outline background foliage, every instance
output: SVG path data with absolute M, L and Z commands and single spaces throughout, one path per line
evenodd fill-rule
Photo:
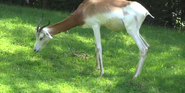
M 155 20 L 148 20 L 147 23 L 149 24 L 153 24 L 153 25 L 169 27 L 185 30 L 185 0 L 158 0 L 160 1 L 152 0 L 135 0 L 138 1 L 139 2 L 149 10 L 151 14 L 155 16 Z M 83 3 L 83 0 L 29 0 L 29 4 L 26 4 L 26 0 L 0 0 L 1 3 L 13 4 L 15 5 L 28 6 L 32 7 L 48 9 L 53 10 L 66 11 L 66 10 L 71 12 L 75 10 L 82 1 Z

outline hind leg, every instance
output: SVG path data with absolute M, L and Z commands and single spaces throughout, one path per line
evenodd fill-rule
M 143 66 L 145 60 L 149 45 L 142 37 L 139 32 L 139 30 L 143 21 L 145 17 L 143 16 L 141 16 L 137 15 L 139 16 L 135 16 L 129 15 L 131 16 L 125 16 L 125 19 L 124 17 L 123 21 L 125 25 L 125 29 L 126 27 L 127 32 L 132 38 L 134 40 L 140 51 L 140 56 L 136 71 L 134 77 L 137 77 L 141 72 L 141 70 Z
M 140 57 L 136 71 L 134 77 L 136 77 L 141 73 L 142 67 L 144 63 L 148 49 L 144 41 L 143 40 L 145 39 L 141 39 L 140 35 L 137 33 L 139 31 L 135 30 L 128 30 L 129 35 L 132 37 L 138 47 L 140 51 Z
M 140 34 L 140 37 L 144 43 L 147 48 L 151 47 L 150 46 L 144 39 Z

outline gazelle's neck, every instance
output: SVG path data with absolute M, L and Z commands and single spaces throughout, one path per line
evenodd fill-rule
M 83 24 L 82 20 L 80 23 L 78 19 L 75 18 L 77 17 L 70 15 L 72 16 L 70 16 L 62 21 L 50 26 L 45 28 L 45 29 L 49 30 L 48 31 L 51 35 L 52 36 L 53 36 L 61 32 L 64 32 L 72 28 Z

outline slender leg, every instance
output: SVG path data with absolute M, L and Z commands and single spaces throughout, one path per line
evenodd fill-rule
M 143 22 L 146 16 L 144 17 L 142 16 L 144 15 L 136 17 L 138 21 L 137 20 L 137 25 L 138 29 L 140 29 Z M 149 45 L 143 38 L 140 34 L 139 32 L 139 35 L 142 40 L 147 48 L 149 48 Z
M 148 49 L 144 41 L 143 43 L 143 40 L 145 39 L 140 38 L 140 35 L 134 32 L 137 32 L 135 31 L 131 31 L 131 33 L 129 33 L 130 35 L 136 43 L 140 51 L 140 58 L 138 64 L 137 69 L 135 73 L 134 78 L 138 76 L 140 74 L 144 61 L 145 60 Z
M 98 60 L 96 61 L 98 63 L 96 64 L 96 68 L 97 70 L 100 70 L 100 63 L 99 63 L 99 52 L 98 51 L 99 51 L 95 42 L 95 52 L 96 52 L 96 60 Z M 95 41 L 96 42 L 96 41 Z
M 150 46 L 144 39 L 140 34 L 140 37 L 144 43 L 147 47 L 148 49 Z
M 103 68 L 102 55 L 102 51 L 101 40 L 100 27 L 101 26 L 97 25 L 92 27 L 94 32 L 95 44 L 96 57 L 97 55 L 96 59 L 97 57 L 97 69 L 100 69 L 100 76 L 102 76 L 104 72 L 103 73 Z
M 129 15 L 131 16 L 125 16 L 123 20 L 124 23 L 128 34 L 132 37 L 138 47 L 140 51 L 140 57 L 137 68 L 135 73 L 134 78 L 138 76 L 140 74 L 144 61 L 145 60 L 149 45 L 142 37 L 139 33 L 139 30 L 142 24 L 143 20 L 146 16 L 141 15 L 139 16 L 140 15 L 135 16 Z

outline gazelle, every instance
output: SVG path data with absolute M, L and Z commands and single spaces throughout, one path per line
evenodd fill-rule
M 135 73 L 134 77 L 136 77 L 140 74 L 149 46 L 149 45 L 143 38 L 140 34 L 139 31 L 142 24 L 147 15 L 150 15 L 153 19 L 153 17 L 142 5 L 137 2 L 132 1 L 120 0 L 84 0 L 74 12 L 68 17 L 62 21 L 53 25 L 49 26 L 50 22 L 44 26 L 40 27 L 39 26 L 42 20 L 42 17 L 40 20 L 36 29 L 37 30 L 36 35 L 36 42 L 34 47 L 34 51 L 40 51 L 47 43 L 52 37 L 61 32 L 64 32 L 72 28 L 77 26 L 81 26 L 83 28 L 92 28 L 94 33 L 95 42 L 95 46 L 97 65 L 97 69 L 100 69 L 100 76 L 102 76 L 104 72 L 103 71 L 102 50 L 101 42 L 100 27 L 104 26 L 111 30 L 119 30 L 126 29 L 127 33 L 131 36 L 137 45 L 140 51 L 140 57 L 137 69 Z

